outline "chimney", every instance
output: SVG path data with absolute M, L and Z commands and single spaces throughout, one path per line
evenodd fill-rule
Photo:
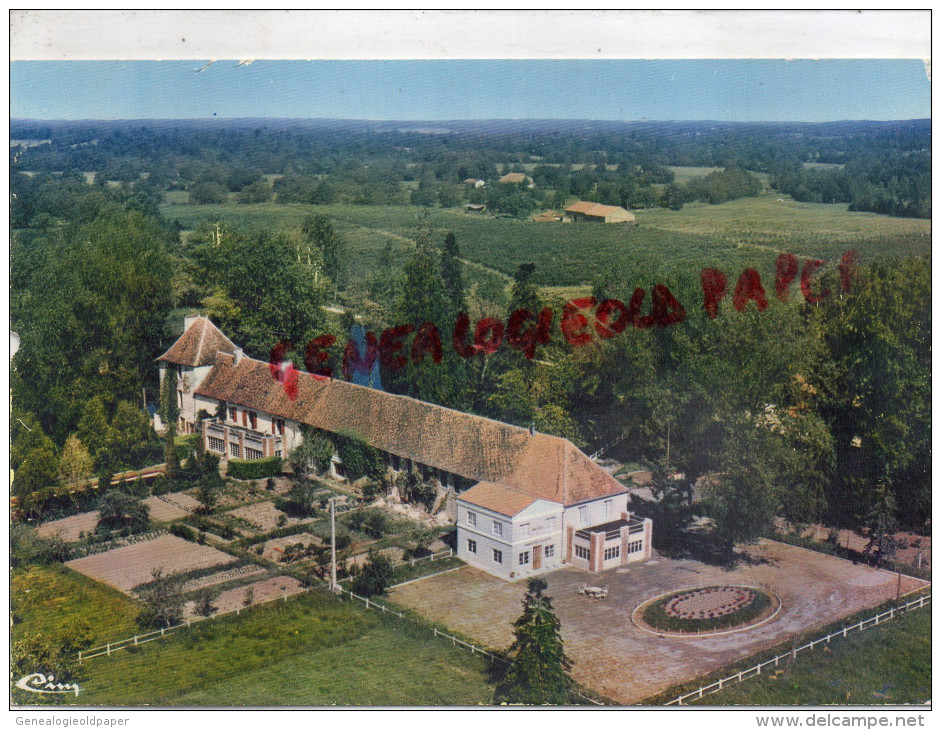
M 198 315 L 188 315 L 184 317 L 184 331 L 186 331 L 201 317 Z
M 242 348 L 236 347 L 234 353 L 234 365 L 238 365 L 244 356 L 244 351 Z

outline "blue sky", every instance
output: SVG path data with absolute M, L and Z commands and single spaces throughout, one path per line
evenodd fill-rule
M 11 63 L 11 116 L 18 118 L 73 119 L 258 117 L 367 119 L 371 120 L 538 119 L 782 121 L 886 120 L 930 117 L 930 83 L 920 60 L 839 60 L 689 60 L 259 61 L 240 67 L 236 61 L 217 61 L 197 73 L 204 64 L 197 61 L 28 61 Z

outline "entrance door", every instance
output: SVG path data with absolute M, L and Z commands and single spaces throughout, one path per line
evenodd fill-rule
M 541 568 L 542 545 L 535 545 L 533 548 L 532 561 L 534 571 Z

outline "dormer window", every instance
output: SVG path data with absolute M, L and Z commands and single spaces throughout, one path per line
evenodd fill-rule
M 229 407 L 229 416 L 231 421 L 237 422 L 238 418 L 238 409 L 235 407 Z

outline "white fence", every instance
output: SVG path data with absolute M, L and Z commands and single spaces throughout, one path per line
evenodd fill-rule
M 440 630 L 435 627 L 431 627 L 434 638 L 442 638 L 451 642 L 453 646 L 459 646 L 468 650 L 474 655 L 480 655 L 503 666 L 508 666 L 511 662 L 507 659 L 497 655 L 478 646 L 469 643 Z M 401 619 L 410 618 L 405 614 L 394 610 L 378 602 L 360 596 L 347 589 L 338 587 L 342 595 L 348 595 L 351 600 L 360 602 L 366 607 L 396 616 Z M 604 704 L 581 693 L 575 692 L 578 696 L 595 705 Z
M 81 662 L 87 659 L 108 655 L 115 652 L 162 638 L 168 634 L 182 628 L 187 628 L 196 623 L 226 615 L 240 615 L 242 610 L 249 610 L 257 606 L 278 601 L 286 602 L 290 598 L 306 594 L 314 590 L 315 586 L 307 587 L 303 592 L 278 596 L 243 607 L 239 607 L 232 611 L 214 613 L 209 616 L 196 618 L 148 633 L 134 636 L 78 652 L 78 661 Z
M 423 562 L 434 562 L 432 561 L 453 557 L 454 553 L 453 549 L 449 548 L 448 549 L 434 553 L 418 558 L 393 563 L 393 568 L 397 568 L 406 565 L 411 566 Z M 350 575 L 338 580 L 338 584 L 353 580 L 355 576 Z
M 686 694 L 679 696 L 664 704 L 669 705 L 681 705 L 691 699 L 696 700 L 701 699 L 706 695 L 715 693 L 732 683 L 738 683 L 752 677 L 759 676 L 765 668 L 779 666 L 781 660 L 794 659 L 800 652 L 812 649 L 821 644 L 829 644 L 833 638 L 842 637 L 853 631 L 861 631 L 871 626 L 877 626 L 881 622 L 893 619 L 898 615 L 930 604 L 932 594 L 925 594 L 904 604 L 840 629 L 799 647 L 794 648 L 773 658 L 743 670 Z
M 159 639 L 181 628 L 187 628 L 196 623 L 219 616 L 235 614 L 239 616 L 242 610 L 247 610 L 255 606 L 280 600 L 285 602 L 290 596 L 285 595 L 254 603 L 250 606 L 237 608 L 233 611 L 212 614 L 207 617 L 196 618 L 151 632 L 119 640 L 78 652 L 78 662 L 101 656 L 110 656 L 111 653 Z M 395 567 L 446 558 L 453 556 L 453 550 L 449 549 L 428 556 L 398 563 Z M 357 599 L 366 601 L 372 607 L 379 607 L 375 603 L 351 594 Z M 312 586 L 303 591 L 307 593 L 311 591 L 317 586 Z M 303 595 L 303 593 L 296 593 L 292 596 Z M 350 580 L 351 576 L 342 580 Z M 382 611 L 388 610 L 383 606 Z

